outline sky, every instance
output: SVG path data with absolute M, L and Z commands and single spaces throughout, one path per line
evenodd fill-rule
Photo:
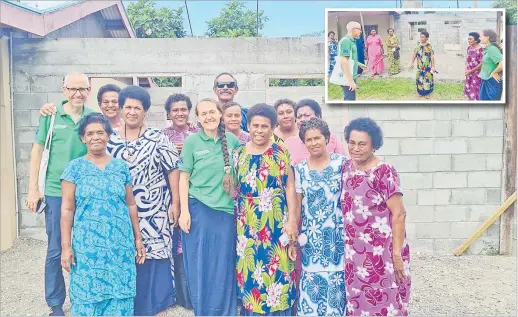
M 395 9 L 400 0 L 390 0 L 372 1 L 362 0 L 328 1 L 271 1 L 259 0 L 259 10 L 263 10 L 268 19 L 261 33 L 265 37 L 296 37 L 301 35 L 325 30 L 325 8 L 378 8 Z M 206 30 L 206 21 L 217 16 L 229 1 L 198 1 L 188 0 L 187 3 L 194 36 L 203 36 Z M 461 0 L 444 0 L 440 1 L 424 0 L 422 5 L 426 8 L 457 8 L 457 2 L 460 8 L 469 8 L 473 6 L 473 1 Z M 21 2 L 33 6 L 38 5 L 38 9 L 45 9 L 71 1 L 23 1 Z M 172 8 L 185 7 L 185 2 L 178 0 L 172 1 L 156 0 L 156 7 L 165 7 Z M 483 0 L 478 0 L 478 8 L 490 8 L 493 1 Z M 257 1 L 243 1 L 248 9 L 256 11 Z M 186 10 L 184 10 L 184 28 L 190 36 L 190 30 Z M 133 1 L 122 1 L 126 6 Z

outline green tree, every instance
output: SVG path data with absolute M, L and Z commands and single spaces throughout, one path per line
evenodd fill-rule
M 516 25 L 517 23 L 517 1 L 515 0 L 498 0 L 492 3 L 492 8 L 505 8 L 506 10 L 506 24 L 509 25 Z
M 139 1 L 132 3 L 127 6 L 127 13 L 130 21 L 138 38 L 181 38 L 186 36 L 183 23 L 183 7 L 179 7 L 178 9 L 162 8 L 159 9 L 155 8 L 155 0 L 139 0 Z
M 246 10 L 244 3 L 235 0 L 231 0 L 227 4 L 221 11 L 220 15 L 206 22 L 207 24 L 207 28 L 206 35 L 210 37 L 252 37 L 261 36 L 257 31 L 257 18 L 256 11 L 252 10 Z M 260 10 L 258 13 L 259 19 L 259 25 L 258 29 L 262 30 L 267 20 L 268 22 L 268 17 L 264 16 L 264 11 Z

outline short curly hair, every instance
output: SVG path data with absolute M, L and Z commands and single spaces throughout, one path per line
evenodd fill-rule
M 371 140 L 372 145 L 375 150 L 378 150 L 383 144 L 383 133 L 380 127 L 375 121 L 370 118 L 366 117 L 361 117 L 363 118 L 358 118 L 353 120 L 345 127 L 344 132 L 345 139 L 348 143 L 350 139 L 350 135 L 353 130 L 364 132 L 368 134 Z
M 313 111 L 317 117 L 322 117 L 322 111 L 321 107 L 318 102 L 312 99 L 304 99 L 299 101 L 296 105 L 295 109 L 295 113 L 296 117 L 299 110 L 304 107 L 310 107 Z
M 165 103 L 165 109 L 168 114 L 171 110 L 171 105 L 176 102 L 185 101 L 187 105 L 188 111 L 190 112 L 192 108 L 192 102 L 190 98 L 187 95 L 183 94 L 171 94 L 167 99 Z
M 290 105 L 293 109 L 294 111 L 295 109 L 296 104 L 293 100 L 289 99 L 278 99 L 274 104 L 275 111 L 276 109 L 277 111 L 280 106 L 281 105 L 286 104 Z
M 328 124 L 323 120 L 322 119 L 317 117 L 313 117 L 312 119 L 306 120 L 302 122 L 299 131 L 299 136 L 303 143 L 305 142 L 305 136 L 307 131 L 310 130 L 318 130 L 322 133 L 326 140 L 326 143 L 329 142 L 330 136 L 331 135 Z
M 86 127 L 89 125 L 94 123 L 98 123 L 102 124 L 105 131 L 108 135 L 109 137 L 112 133 L 113 135 L 113 130 L 111 126 L 110 122 L 107 117 L 102 114 L 93 112 L 89 114 L 82 118 L 79 122 L 78 133 L 80 137 L 85 137 Z
M 104 93 L 109 92 L 113 92 L 120 93 L 121 89 L 121 88 L 113 84 L 109 84 L 102 86 L 99 90 L 97 96 L 98 105 L 100 106 L 102 103 L 102 97 Z
M 275 128 L 277 124 L 277 113 L 275 109 L 271 106 L 265 103 L 260 103 L 253 106 L 248 110 L 247 117 L 247 123 L 250 124 L 253 117 L 255 116 L 259 116 L 267 118 L 270 120 L 271 128 Z

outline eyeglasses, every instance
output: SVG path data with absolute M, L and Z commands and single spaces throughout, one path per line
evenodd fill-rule
M 86 93 L 87 92 L 89 88 L 73 88 L 65 87 L 67 90 L 73 94 L 77 93 L 78 91 L 82 94 Z
M 216 87 L 220 89 L 221 89 L 226 87 L 231 89 L 236 87 L 236 83 L 234 82 L 225 82 L 219 83 L 220 82 L 216 83 Z

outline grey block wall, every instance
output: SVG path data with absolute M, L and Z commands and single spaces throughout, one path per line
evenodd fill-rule
M 183 76 L 183 88 L 150 88 L 153 104 L 148 117 L 149 124 L 160 127 L 166 126 L 163 103 L 170 93 L 181 92 L 188 94 L 195 102 L 202 98 L 213 97 L 212 86 L 215 75 L 226 70 L 236 75 L 240 89 L 236 100 L 247 107 L 259 102 L 272 103 L 279 98 L 312 98 L 322 103 L 324 116 L 332 131 L 343 139 L 343 129 L 348 120 L 361 116 L 370 116 L 379 122 L 385 133 L 385 143 L 379 153 L 382 158 L 394 164 L 400 173 L 405 195 L 404 200 L 408 210 L 407 224 L 408 236 L 413 251 L 430 252 L 451 252 L 495 211 L 502 199 L 503 106 L 441 105 L 323 105 L 324 87 L 269 87 L 268 78 L 307 77 L 323 78 L 324 72 L 324 38 L 292 38 L 188 39 L 17 39 L 14 43 L 14 103 L 16 156 L 21 228 L 23 234 L 33 230 L 42 230 L 44 223 L 43 217 L 28 213 L 24 204 L 27 188 L 29 155 L 36 129 L 39 107 L 46 102 L 59 102 L 62 98 L 60 91 L 62 77 L 69 71 L 81 71 L 92 77 Z M 499 226 L 495 223 L 468 251 L 475 253 L 491 253 L 498 249 Z

